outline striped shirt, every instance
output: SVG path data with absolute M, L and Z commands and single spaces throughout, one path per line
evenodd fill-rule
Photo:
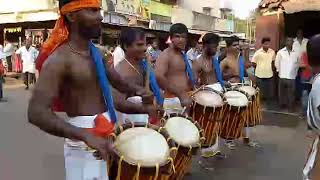
M 320 102 L 320 75 L 319 73 L 316 77 L 315 75 L 314 81 L 313 79 L 312 89 L 309 95 L 308 108 L 307 114 L 308 118 L 308 123 L 311 128 L 317 132 L 320 132 L 320 116 L 319 112 Z

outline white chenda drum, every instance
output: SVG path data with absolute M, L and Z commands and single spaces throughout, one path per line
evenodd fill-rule
M 193 118 L 200 126 L 204 131 L 204 135 L 206 139 L 203 145 L 204 147 L 208 147 L 214 145 L 219 131 L 222 118 L 224 112 L 225 104 L 225 100 L 222 93 L 218 91 L 216 91 L 207 87 L 203 87 L 205 88 L 201 89 L 195 93 L 192 97 L 193 101 L 193 105 L 191 110 L 191 114 Z
M 115 151 L 116 155 L 115 157 L 108 161 L 110 169 L 109 168 L 110 179 L 123 180 L 150 180 L 148 179 L 157 180 L 167 180 L 174 172 L 174 159 L 178 150 L 173 142 L 168 142 L 169 137 L 167 132 L 163 129 L 159 132 L 159 127 L 144 123 L 128 123 L 118 127 L 114 136 Z
M 239 90 L 235 88 L 230 88 L 224 95 L 225 97 L 227 102 L 227 106 L 223 119 L 221 127 L 220 137 L 229 140 L 240 138 L 242 133 L 242 129 L 243 129 L 247 120 L 247 117 L 249 101 L 248 94 L 243 91 Z
M 179 115 L 164 118 L 165 124 L 164 129 L 167 131 L 170 137 L 177 145 L 178 150 L 177 155 L 174 161 L 176 173 L 171 176 L 170 179 L 175 180 L 182 180 L 191 165 L 192 157 L 201 147 L 202 143 L 205 139 L 202 135 L 202 131 L 198 125 L 193 121 L 185 116 Z
M 248 107 L 248 122 L 247 120 L 246 125 L 247 127 L 251 127 L 255 126 L 260 123 L 262 118 L 260 100 L 260 93 L 259 88 L 255 87 L 257 86 L 247 85 L 246 84 L 238 87 L 238 89 L 245 92 L 250 96 L 251 100 L 251 102 Z

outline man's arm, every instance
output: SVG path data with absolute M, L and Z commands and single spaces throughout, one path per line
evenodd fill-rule
M 155 73 L 157 81 L 161 89 L 162 89 L 166 92 L 169 92 L 173 94 L 178 97 L 179 97 L 184 94 L 182 93 L 184 92 L 180 92 L 174 83 L 170 83 L 166 77 L 166 73 L 168 72 L 169 64 L 169 58 L 166 54 L 162 53 L 156 62 L 156 66 Z
M 276 71 L 279 72 L 280 68 L 279 70 L 280 66 L 281 56 L 281 52 L 279 51 L 276 56 L 275 63 Z
M 76 140 L 85 141 L 86 135 L 88 134 L 84 129 L 73 126 L 57 116 L 51 109 L 51 105 L 55 97 L 57 97 L 59 90 L 59 86 L 61 83 L 66 71 L 66 66 L 63 58 L 49 57 L 41 72 L 41 75 L 36 85 L 33 93 L 30 100 L 28 108 L 28 118 L 30 123 L 38 127 L 44 131 L 48 133 L 59 137 L 63 137 Z
M 152 109 L 146 106 L 145 106 L 141 103 L 133 103 L 127 100 L 126 101 L 126 96 L 115 89 L 113 89 L 112 94 L 114 98 L 114 102 L 115 108 L 116 109 L 119 111 L 123 113 L 130 114 L 149 114 L 149 113 Z
M 256 51 L 253 56 L 252 59 L 252 67 L 253 65 L 256 69 L 258 58 L 258 51 Z

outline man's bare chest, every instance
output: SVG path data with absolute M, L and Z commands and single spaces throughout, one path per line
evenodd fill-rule
M 201 71 L 205 73 L 211 73 L 215 70 L 214 69 L 212 62 L 206 60 L 202 60 L 201 62 L 200 60 L 201 67 Z
M 186 66 L 186 65 L 183 59 L 182 60 L 182 56 L 171 56 L 173 57 L 169 59 L 169 67 L 168 72 L 173 73 L 185 72 Z
M 234 73 L 238 73 L 239 71 L 239 63 L 237 62 L 229 62 L 227 67 L 229 68 L 227 68 L 230 72 Z
M 69 69 L 67 71 L 67 82 L 64 83 L 70 83 L 68 84 L 80 87 L 79 86 L 83 87 L 90 88 L 90 86 L 97 86 L 98 82 L 98 79 L 97 72 L 93 63 L 89 62 L 83 62 L 81 63 L 73 63 Z

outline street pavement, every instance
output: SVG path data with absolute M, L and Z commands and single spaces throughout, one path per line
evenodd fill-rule
M 237 150 L 228 150 L 224 147 L 224 151 L 227 155 L 227 159 L 222 160 L 212 159 L 208 159 L 204 160 L 198 157 L 194 157 L 193 166 L 191 172 L 185 179 L 188 180 L 291 180 L 298 180 L 302 179 L 301 173 L 307 153 L 308 147 L 311 143 L 311 139 L 306 138 L 306 127 L 305 120 L 300 119 L 296 116 L 265 112 L 262 125 L 253 129 L 253 138 L 260 142 L 262 148 L 258 149 L 254 149 L 244 146 L 239 140 Z M 8 83 L 4 92 L 8 102 L 0 104 L 0 180 L 64 180 L 63 140 L 46 134 L 29 124 L 26 117 L 27 106 L 30 95 L 30 91 L 26 91 L 21 84 L 16 84 Z M 201 160 L 208 168 L 199 165 L 198 160 Z

